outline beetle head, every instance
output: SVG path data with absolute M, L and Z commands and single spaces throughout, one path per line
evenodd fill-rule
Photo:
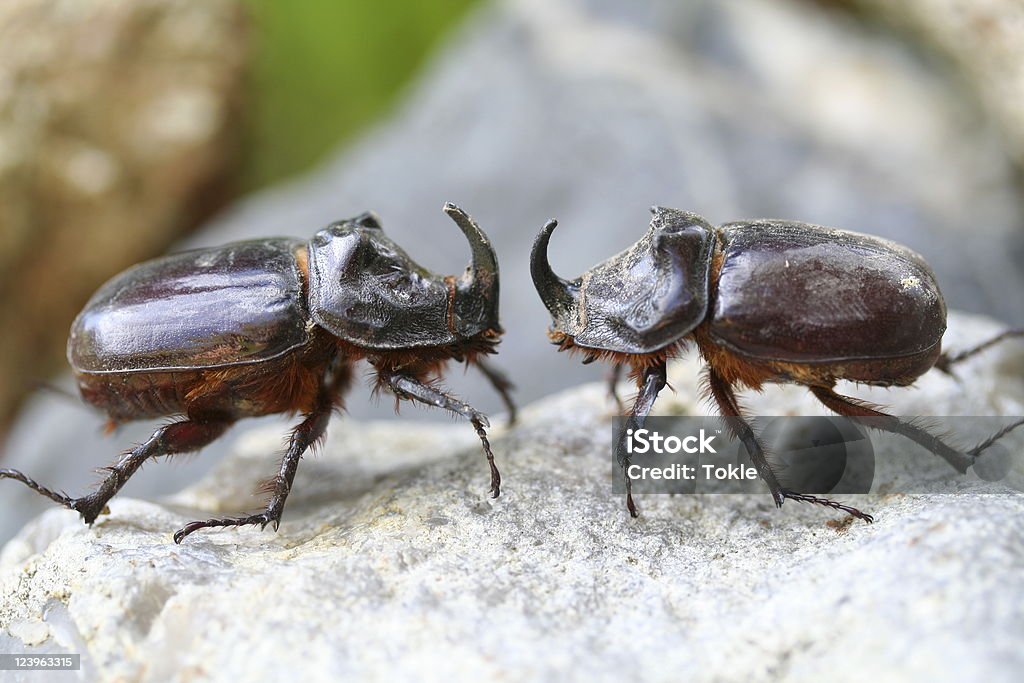
M 466 271 L 459 277 L 437 275 L 417 264 L 383 232 L 379 217 L 371 212 L 332 224 L 315 235 L 309 244 L 310 282 L 310 312 L 315 322 L 341 339 L 366 348 L 391 349 L 447 345 L 465 340 L 487 330 L 502 331 L 498 322 L 498 266 L 493 248 L 479 226 L 461 209 L 449 203 L 443 209 L 457 224 L 470 243 L 472 258 Z
M 575 280 L 567 281 L 557 276 L 550 267 L 547 256 L 549 239 L 558 222 L 552 220 L 546 224 L 534 243 L 531 259 L 531 272 L 536 289 L 553 318 L 553 332 L 570 336 L 578 346 L 622 353 L 640 354 L 653 352 L 677 341 L 700 324 L 707 312 L 710 263 L 715 236 L 713 227 L 698 214 L 660 207 L 652 207 L 653 218 L 645 235 L 630 248 L 594 267 Z

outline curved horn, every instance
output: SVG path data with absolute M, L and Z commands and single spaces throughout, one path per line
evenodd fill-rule
M 557 221 L 552 219 L 545 224 L 535 241 L 532 249 L 530 266 L 532 278 L 536 289 L 544 304 L 553 315 L 560 309 L 571 308 L 576 302 L 575 289 L 571 283 L 561 278 L 554 273 L 549 263 L 547 255 L 549 241 L 552 232 L 557 225 Z
M 485 281 L 492 282 L 498 278 L 498 266 L 495 252 L 487 237 L 476 223 L 467 213 L 457 206 L 449 202 L 443 206 L 444 212 L 458 225 L 470 244 L 471 250 L 471 259 L 468 276 L 467 286 L 472 286 L 478 277 L 483 277 Z

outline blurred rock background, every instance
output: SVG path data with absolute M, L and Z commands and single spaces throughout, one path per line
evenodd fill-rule
M 271 2 L 54 2 L 19 0 L 0 9 L 0 74 L 0 97 L 2 118 L 0 132 L 2 270 L 5 341 L 7 370 L 3 387 L 18 387 L 58 366 L 70 317 L 101 280 L 187 232 L 240 187 L 243 196 L 206 222 L 179 247 L 270 235 L 308 236 L 331 220 L 373 209 L 382 215 L 386 230 L 420 262 L 437 271 L 460 272 L 469 256 L 465 244 L 439 207 L 454 200 L 473 214 L 493 239 L 502 262 L 502 318 L 508 332 L 498 360 L 518 383 L 521 402 L 601 375 L 553 352 L 543 336 L 548 317 L 529 284 L 528 246 L 546 218 L 561 220 L 550 251 L 555 269 L 570 277 L 632 243 L 647 225 L 647 206 L 656 203 L 699 211 L 715 223 L 771 215 L 880 234 L 912 246 L 932 262 L 951 306 L 1024 325 L 1021 164 L 1024 160 L 1024 23 L 1019 2 L 919 0 L 898 4 L 869 0 L 501 0 L 474 2 L 323 3 L 299 8 Z M 9 433 L 3 463 L 73 492 L 85 488 L 95 468 L 152 430 L 153 424 L 127 425 L 114 439 L 99 438 L 100 416 L 61 396 L 36 395 Z M 148 497 L 176 489 L 212 465 L 243 427 L 182 466 L 156 464 L 130 482 L 125 494 Z M 81 74 L 93 53 L 108 71 L 91 79 L 87 94 L 31 109 L 57 73 Z M 0 541 L 46 504 L 9 484 L 0 488 Z M 456 369 L 448 384 L 488 412 L 501 405 L 482 381 Z M 155 111 L 156 129 L 145 129 L 103 84 L 133 85 L 140 111 Z M 390 414 L 391 402 L 371 403 L 363 386 L 351 392 L 347 410 L 357 417 Z M 133 145 L 147 150 L 158 143 L 168 166 L 137 163 Z M 77 204 L 63 197 L 72 187 L 108 188 Z M 146 60 L 166 36 L 178 59 Z M 141 14 L 110 39 L 116 11 Z M 439 415 L 404 407 L 403 419 L 445 419 Z M 210 96 L 175 99 L 158 88 L 166 79 L 169 92 L 205 92 Z M 179 136 L 201 128 L 211 134 L 188 147 Z M 44 316 L 33 296 L 64 307 Z M 86 216 L 93 217 L 101 233 L 85 235 Z M 43 265 L 57 251 L 67 254 L 61 265 Z M 72 270 L 94 262 L 87 277 Z
M 38 382 L 67 367 L 63 360 L 67 327 L 90 295 L 107 277 L 133 263 L 159 253 L 224 205 L 236 187 L 249 55 L 247 22 L 236 0 L 144 0 L 140 2 L 17 0 L 0 4 L 0 330 L 0 434 L 20 399 Z

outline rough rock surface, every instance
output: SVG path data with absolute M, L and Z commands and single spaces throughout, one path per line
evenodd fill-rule
M 36 382 L 62 367 L 65 338 L 53 330 L 67 330 L 81 305 L 109 274 L 163 250 L 227 199 L 225 181 L 237 158 L 240 110 L 247 45 L 241 6 L 237 0 L 145 0 L 125 3 L 114 0 L 11 0 L 0 3 L 0 328 L 20 332 L 0 335 L 0 431 L 17 400 Z
M 1012 681 L 1024 666 L 1024 570 L 1024 496 L 996 484 L 962 481 L 958 495 L 871 494 L 855 501 L 876 515 L 876 524 L 835 525 L 831 511 L 790 503 L 776 511 L 767 495 L 643 496 L 641 519 L 629 519 L 620 496 L 611 495 L 610 402 L 596 383 L 527 406 L 515 428 L 492 430 L 506 484 L 499 500 L 486 497 L 486 469 L 471 430 L 465 424 L 421 425 L 337 420 L 320 455 L 303 462 L 279 533 L 254 529 L 200 532 L 175 547 L 170 533 L 190 519 L 250 509 L 256 483 L 275 469 L 276 430 L 254 429 L 204 481 L 161 503 L 115 498 L 109 515 L 89 529 L 67 511 L 51 510 L 26 527 L 0 554 L 0 652 L 79 652 L 88 680 L 254 680 L 263 679 L 469 681 L 482 680 L 861 680 Z M 854 391 L 904 414 L 1023 414 L 1024 350 L 1007 344 L 960 368 L 961 382 L 932 372 L 911 389 Z M 671 366 L 676 393 L 663 395 L 654 412 L 665 414 L 699 413 L 697 363 L 690 357 Z M 801 388 L 774 387 L 748 401 L 757 414 L 822 413 Z M 984 319 L 956 315 L 948 339 L 957 348 L 997 329 Z M 897 457 L 875 480 L 881 490 L 901 475 Z M 1024 434 L 1007 444 L 1017 456 L 1024 450 Z

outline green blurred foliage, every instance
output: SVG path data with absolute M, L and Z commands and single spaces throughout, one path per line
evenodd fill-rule
M 251 119 L 242 189 L 252 190 L 310 167 L 371 122 L 385 114 L 401 90 L 436 47 L 479 0 L 304 0 L 296 3 L 279 0 L 248 0 L 254 21 L 255 67 Z

